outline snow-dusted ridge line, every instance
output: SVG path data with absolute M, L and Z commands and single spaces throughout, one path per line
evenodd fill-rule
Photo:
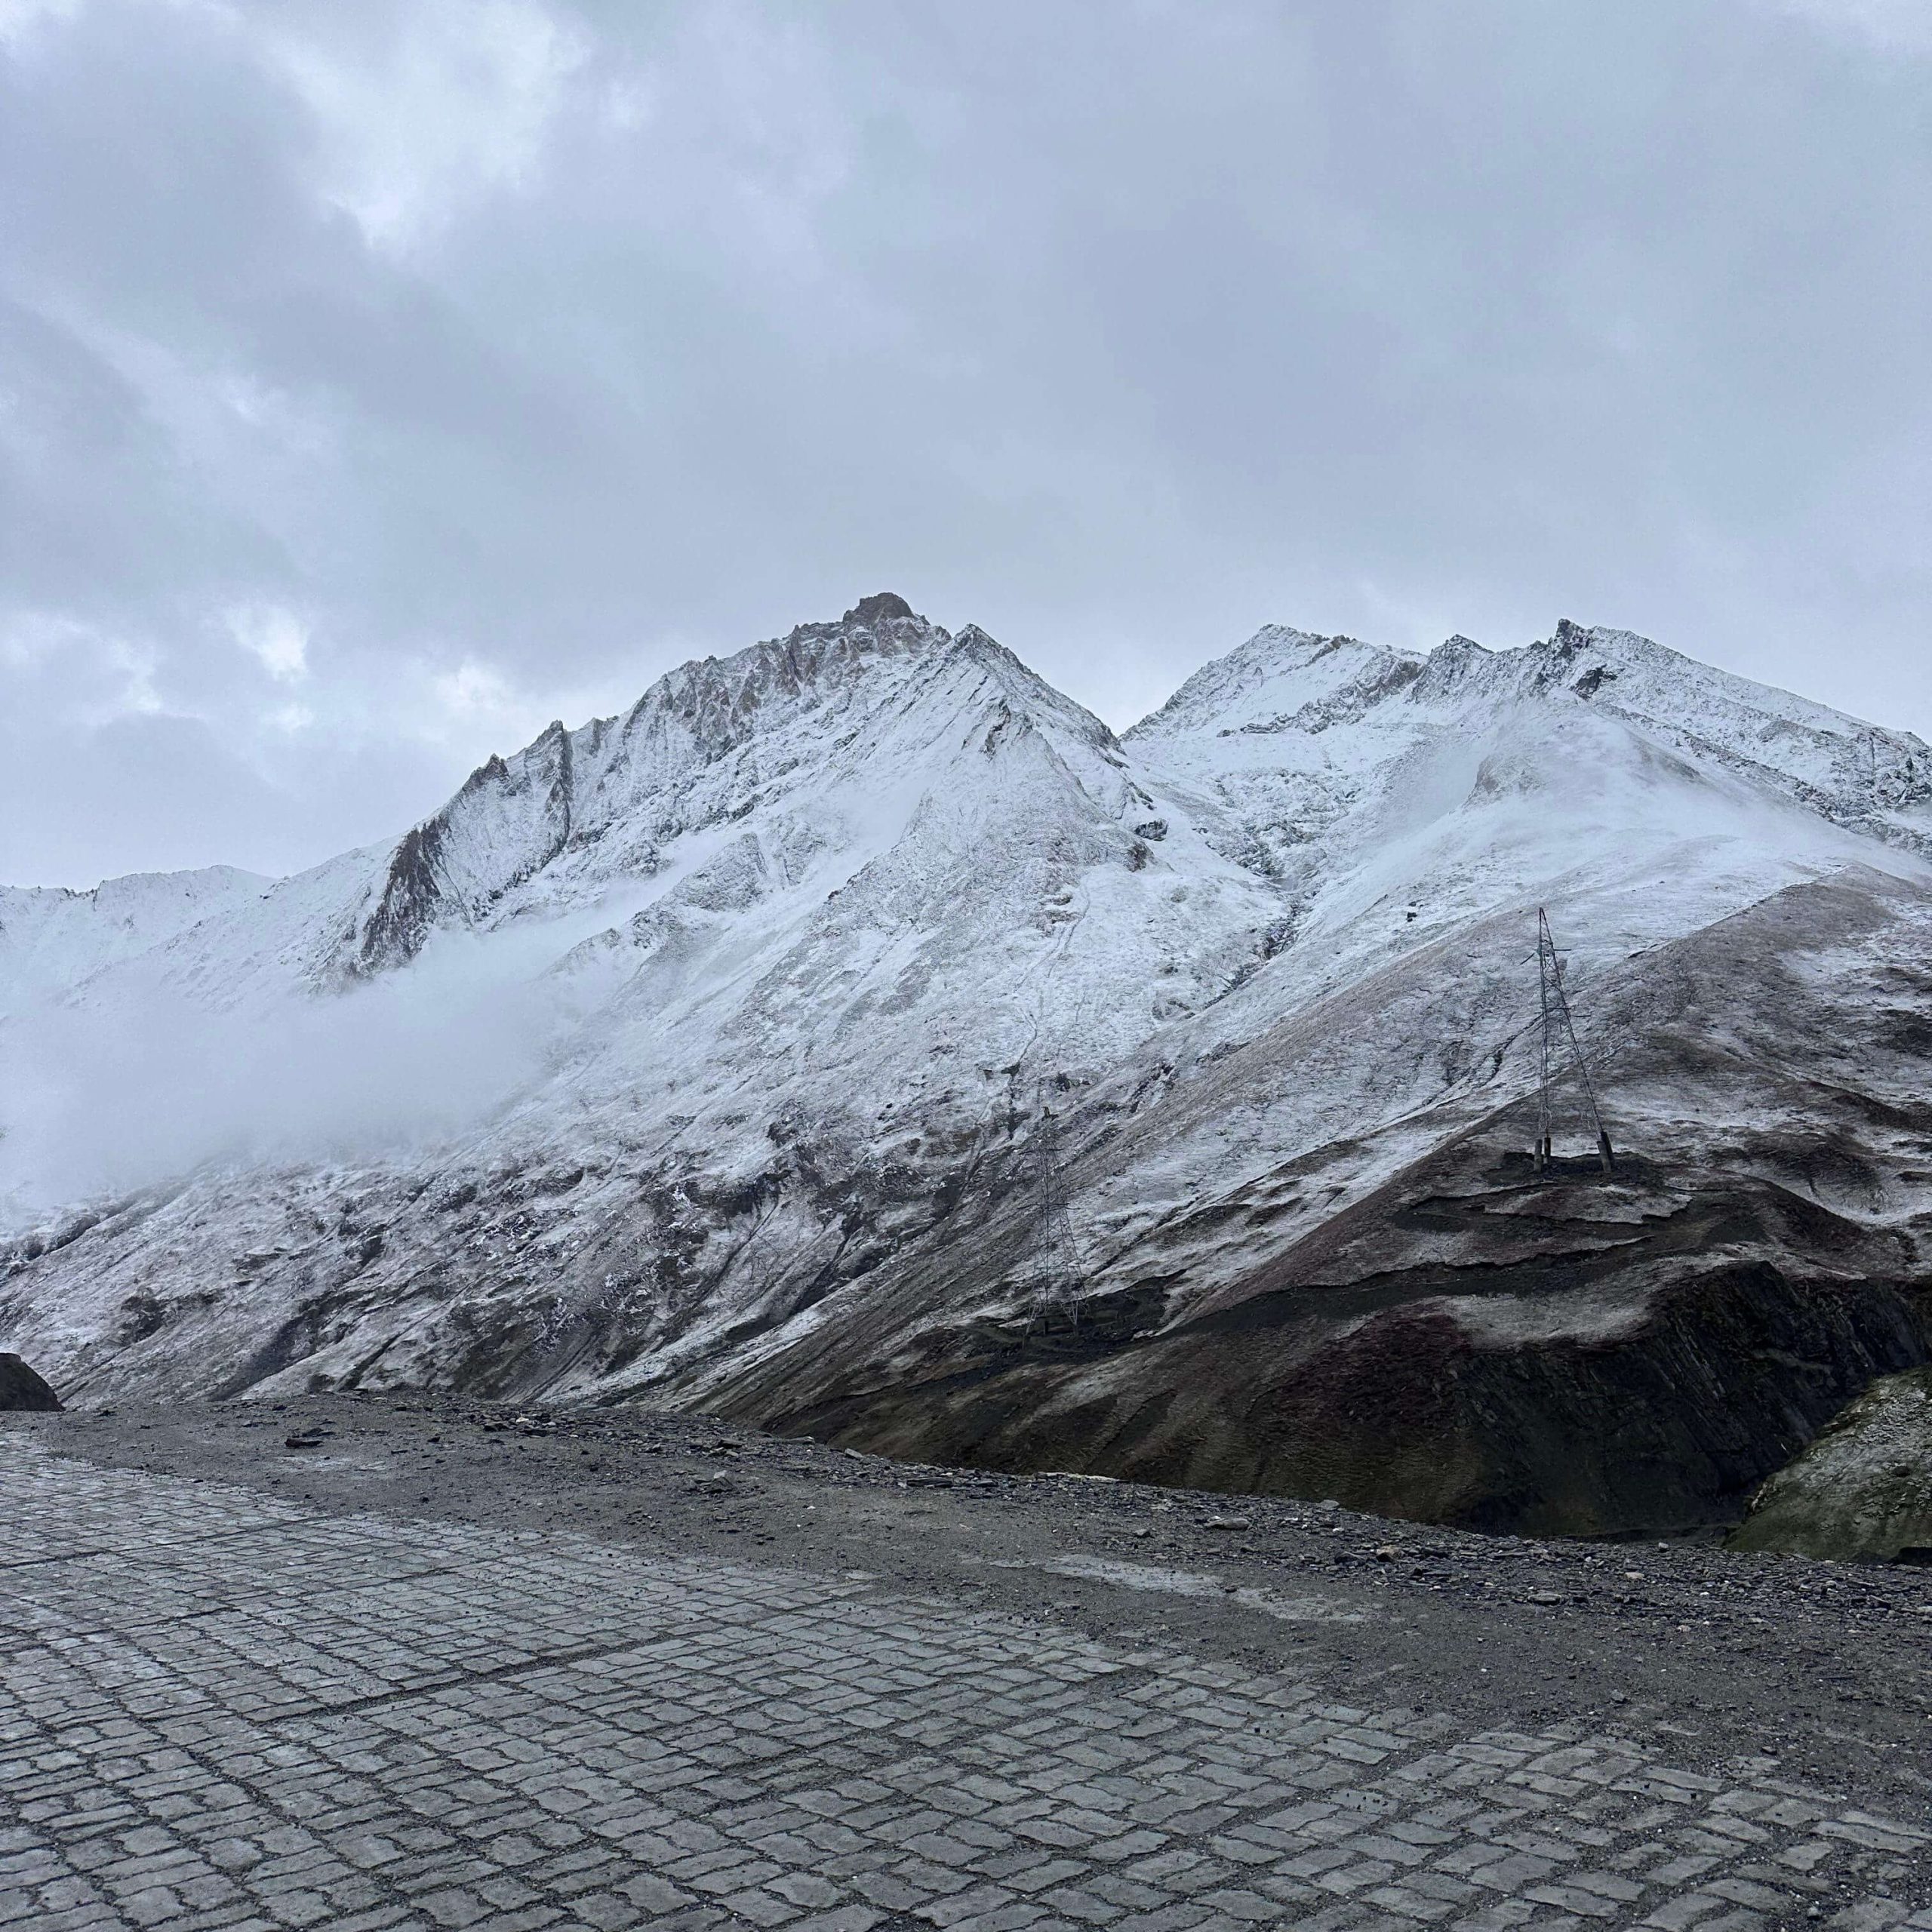
M 1635 666 L 1761 721 L 1767 740 L 1809 732 L 1841 748 L 1854 783 L 1861 758 L 1875 775 L 1867 781 L 1885 807 L 1924 804 L 1932 794 L 1932 748 L 1915 734 L 1876 725 L 1797 694 L 1706 665 L 1635 632 L 1560 620 L 1551 639 L 1496 651 L 1459 632 L 1426 654 L 1269 623 L 1226 656 L 1206 663 L 1117 741 L 1104 722 L 1037 678 L 1015 654 L 971 623 L 955 635 L 918 615 L 894 592 L 863 598 L 842 620 L 798 625 L 786 637 L 763 641 L 730 655 L 691 660 L 662 675 L 626 712 L 593 718 L 573 731 L 556 719 L 518 752 L 491 755 L 469 776 L 453 799 L 387 848 L 395 854 L 469 796 L 528 778 L 555 747 L 560 775 L 601 755 L 614 736 L 627 739 L 655 714 L 671 713 L 705 726 L 721 751 L 775 698 L 797 698 L 829 672 L 875 654 L 957 648 L 981 654 L 1008 668 L 1028 696 L 1057 700 L 1103 744 L 1146 743 L 1180 734 L 1210 715 L 1220 737 L 1275 730 L 1320 730 L 1330 720 L 1296 717 L 1355 688 L 1357 706 L 1398 695 L 1414 701 L 1471 689 L 1483 696 L 1593 697 Z M 219 863 L 183 871 L 122 875 L 89 888 L 0 887 L 0 939 L 81 901 L 128 931 L 150 935 L 164 923 L 141 915 L 175 899 L 189 908 L 288 882 Z M 1232 723 L 1242 701 L 1322 666 L 1287 711 L 1277 702 Z M 1614 691 L 1604 708 L 1700 742 L 1691 722 L 1623 705 Z M 288 878 L 306 878 L 341 862 L 339 858 Z
M 382 971 L 411 958 L 437 923 L 473 924 L 556 861 L 620 834 L 624 842 L 617 865 L 648 874 L 658 865 L 662 847 L 691 826 L 687 801 L 721 770 L 737 768 L 740 795 L 706 811 L 742 814 L 780 773 L 755 755 L 758 744 L 793 738 L 816 717 L 835 733 L 866 709 L 863 695 L 876 683 L 903 705 L 917 698 L 905 673 L 913 663 L 924 678 L 943 681 L 963 661 L 991 678 L 1012 703 L 1042 713 L 1106 753 L 1113 740 L 1104 724 L 1047 685 L 974 625 L 954 636 L 918 615 L 898 596 L 884 592 L 863 600 L 838 622 L 808 625 L 728 657 L 697 660 L 665 674 L 625 713 L 568 731 L 558 722 L 509 760 L 494 756 L 475 772 L 448 805 L 407 834 L 397 848 L 380 897 L 339 964 L 350 976 Z

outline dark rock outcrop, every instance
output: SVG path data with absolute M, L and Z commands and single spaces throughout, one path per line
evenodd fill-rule
M 1493 1172 L 1465 1193 L 1377 1200 L 1363 1220 L 1377 1232 L 1433 1223 L 1438 1247 L 1455 1220 L 1502 1224 L 1475 1235 L 1457 1258 L 1355 1272 L 1346 1248 L 1318 1257 L 1304 1280 L 1284 1280 L 1155 1334 L 1136 1329 L 1146 1312 L 1090 1307 L 1078 1335 L 958 1335 L 887 1385 L 855 1377 L 829 1400 L 773 1418 L 781 1426 L 886 1454 L 1008 1470 L 1054 1468 L 1229 1492 L 1331 1497 L 1361 1510 L 1515 1534 L 1610 1536 L 1694 1531 L 1735 1523 L 1754 1490 L 1870 1383 L 1932 1359 L 1932 1285 L 1891 1272 L 1881 1246 L 1774 1187 L 1707 1174 L 1657 1178 L 1632 1161 L 1629 1178 L 1601 1189 L 1536 1179 Z
M 59 1411 L 62 1406 L 54 1389 L 16 1354 L 0 1352 L 0 1410 L 49 1412 Z

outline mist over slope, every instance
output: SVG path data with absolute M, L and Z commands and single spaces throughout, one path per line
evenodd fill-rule
M 88 895 L 1 891 L 1 1334 L 72 1398 L 441 1383 L 511 1395 L 669 1399 L 927 1457 L 1026 1463 L 1296 1491 L 1457 1520 L 1609 1529 L 1718 1519 L 1873 1377 L 1927 1359 L 1932 1011 L 1932 754 L 1923 743 L 1713 670 L 1628 633 L 1561 624 L 1548 641 L 1494 654 L 1460 637 L 1424 657 L 1272 627 L 1189 679 L 1161 711 L 1119 739 L 974 626 L 950 634 L 883 594 L 830 623 L 666 676 L 629 712 L 488 761 L 441 811 L 398 840 L 279 881 L 223 871 L 112 883 Z M 1534 1174 L 1537 906 L 1548 906 L 1623 1164 Z M 1049 1259 L 1038 1155 L 1048 1107 L 1080 1280 L 1078 1325 L 1029 1324 Z M 1588 1146 L 1572 1106 L 1558 1147 Z

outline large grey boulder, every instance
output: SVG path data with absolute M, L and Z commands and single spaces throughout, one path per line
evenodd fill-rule
M 62 1405 L 52 1388 L 17 1355 L 0 1352 L 0 1410 L 58 1411 Z
M 1761 1486 L 1746 1518 L 1730 1540 L 1733 1548 L 1838 1559 L 1877 1558 L 1932 1561 L 1932 1368 L 1921 1368 L 1883 1377 L 1836 1417 L 1804 1451 Z

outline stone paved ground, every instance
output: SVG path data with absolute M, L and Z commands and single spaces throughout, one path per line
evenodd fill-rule
M 0 1580 L 0 1925 L 56 1932 L 97 1927 L 782 1927 L 793 1932 L 1033 1928 L 1564 1927 L 1932 1928 L 1932 1826 L 1869 1815 L 1765 1770 L 1741 1783 L 1695 1775 L 1580 1727 L 1480 1734 L 1429 1712 L 1346 1708 L 1290 1677 L 1094 1639 L 851 1578 L 611 1545 L 580 1535 L 330 1513 L 235 1487 L 69 1461 L 23 1435 L 0 1438 L 0 1495 L 8 1531 Z

